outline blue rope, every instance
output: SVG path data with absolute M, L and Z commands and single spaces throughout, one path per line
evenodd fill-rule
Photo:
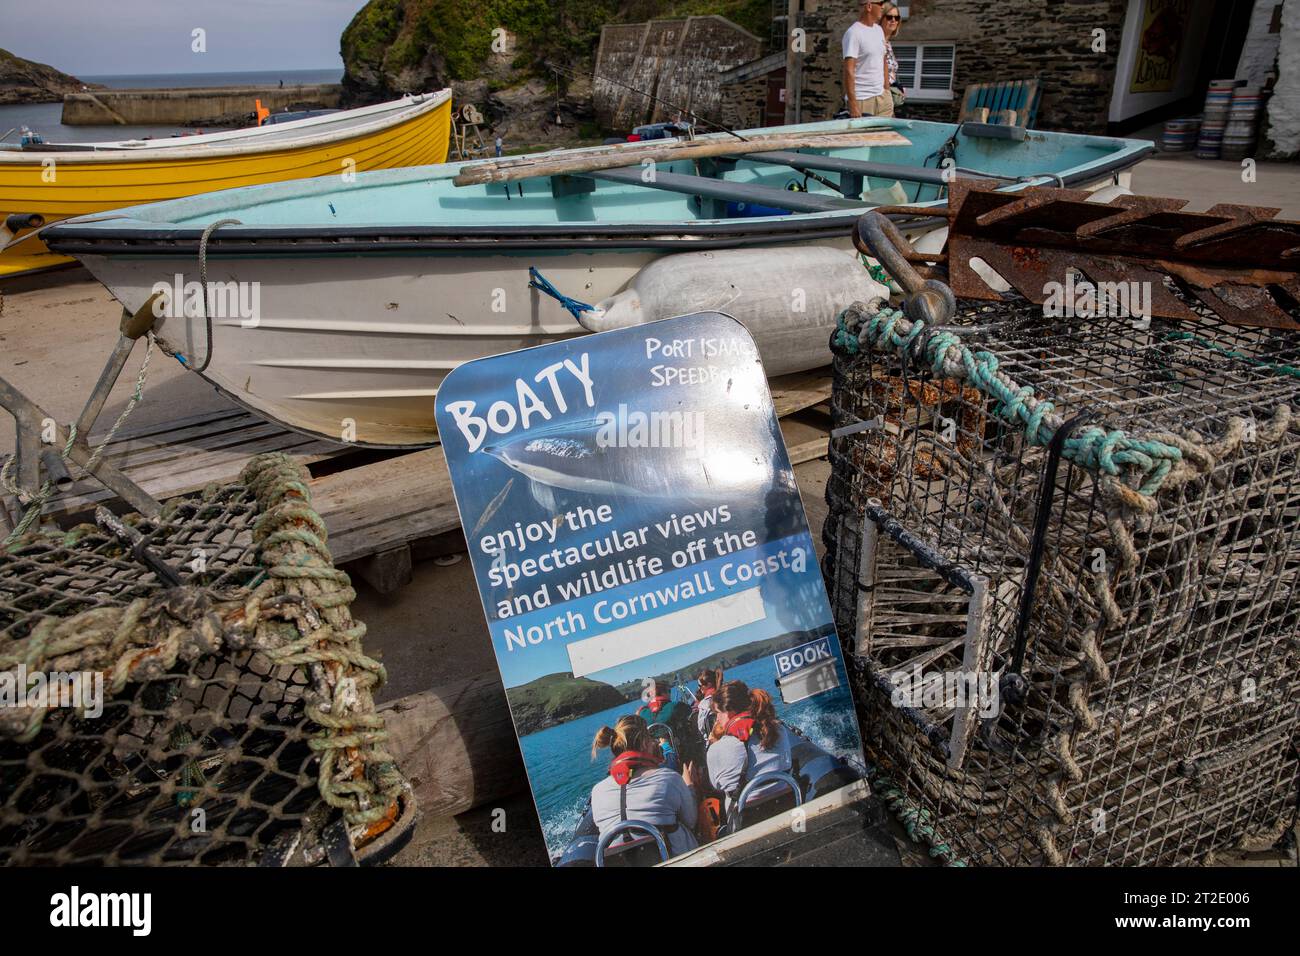
M 594 311 L 594 306 L 569 297 L 562 293 L 534 267 L 530 266 L 529 271 L 530 280 L 529 287 L 553 298 L 577 320 L 582 312 Z

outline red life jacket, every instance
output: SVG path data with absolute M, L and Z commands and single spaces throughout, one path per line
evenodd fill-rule
M 730 736 L 734 737 L 743 743 L 747 743 L 753 731 L 755 720 L 749 713 L 745 712 L 735 716 L 728 723 L 724 731 L 724 736 Z
M 644 705 L 649 709 L 652 714 L 658 714 L 659 710 L 667 703 L 671 702 L 671 697 L 668 695 L 654 697 Z
M 620 787 L 625 787 L 630 781 L 635 771 L 639 770 L 656 768 L 663 764 L 662 758 L 640 752 L 628 750 L 615 757 L 609 768 L 610 775 Z

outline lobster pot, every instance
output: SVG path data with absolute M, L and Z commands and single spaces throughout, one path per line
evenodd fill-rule
M 921 360 L 915 350 L 863 346 L 835 357 L 834 426 L 849 430 L 832 443 L 824 569 L 846 655 L 853 663 L 867 753 L 920 808 L 920 817 L 967 862 L 980 864 L 1161 865 L 1194 863 L 1245 842 L 1272 844 L 1296 813 L 1300 536 L 1300 336 L 1293 332 L 1232 327 L 1212 318 L 1190 326 L 1160 320 L 1045 318 L 1038 307 L 1012 300 L 994 305 L 961 303 L 954 328 L 975 363 L 1015 384 L 1001 394 Z M 1027 408 L 1037 408 L 1069 435 L 1058 455 L 1027 423 Z M 1128 472 L 1143 455 L 1141 485 Z
M 362 844 L 367 826 L 325 797 L 340 793 L 340 776 L 366 791 L 382 815 L 386 810 L 367 744 L 356 742 L 344 761 L 322 759 L 333 748 L 312 707 L 322 700 L 322 682 L 353 673 L 347 663 L 314 663 L 312 641 L 283 652 L 300 634 L 293 617 L 307 618 L 309 634 L 331 634 L 350 654 L 361 655 L 360 645 L 338 634 L 352 592 L 310 582 L 338 581 L 338 571 L 294 542 L 284 552 L 267 537 L 288 526 L 297 542 L 311 537 L 319 519 L 310 511 L 300 467 L 291 463 L 283 481 L 262 480 L 260 495 L 245 483 L 209 489 L 203 496 L 170 503 L 160 519 L 129 518 L 151 555 L 178 572 L 184 585 L 170 589 L 117 538 L 92 525 L 25 536 L 0 551 L 0 679 L 9 686 L 58 673 L 78 676 L 58 696 L 32 697 L 41 684 L 28 682 L 28 702 L 42 707 L 0 709 L 0 865 L 73 865 L 306 864 L 336 858 L 339 850 Z M 366 679 L 359 677 L 347 708 L 334 708 L 346 727 L 351 712 L 363 736 L 373 707 Z M 282 615 L 268 627 L 253 628 L 248 598 L 259 599 L 263 613 Z M 292 564 L 302 576 L 283 587 L 280 564 Z M 259 474 L 257 458 L 244 475 Z

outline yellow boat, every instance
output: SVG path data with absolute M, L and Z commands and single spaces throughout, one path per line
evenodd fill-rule
M 248 185 L 332 175 L 348 178 L 353 172 L 444 163 L 448 153 L 452 91 L 444 90 L 381 104 L 253 128 L 154 140 L 0 147 L 0 279 L 76 261 L 48 251 L 39 234 L 43 226 L 65 218 Z

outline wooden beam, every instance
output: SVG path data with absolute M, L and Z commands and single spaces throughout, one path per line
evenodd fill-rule
M 330 531 L 329 548 L 336 564 L 342 563 L 458 528 L 459 520 L 442 448 L 435 447 L 314 479 L 310 482 L 314 507 Z
M 739 155 L 766 150 L 876 146 L 909 146 L 910 141 L 892 128 L 879 127 L 853 130 L 829 130 L 824 133 L 791 133 L 753 134 L 742 140 L 727 134 L 712 134 L 692 140 L 671 139 L 620 144 L 567 153 L 543 153 L 494 162 L 467 164 L 453 180 L 454 185 L 463 186 L 501 183 L 561 174 L 570 174 L 634 166 L 639 168 L 647 160 L 658 163 L 725 155 Z
M 797 372 L 771 379 L 769 385 L 777 417 L 782 418 L 801 410 L 818 405 L 828 399 L 831 395 L 832 381 L 829 367 L 805 372 Z
M 385 745 L 411 784 L 420 814 L 436 817 L 450 816 L 516 793 L 528 784 L 502 682 L 495 669 L 427 691 L 412 694 L 378 707 L 389 735 Z
M 359 577 L 381 595 L 391 594 L 411 581 L 413 568 L 412 553 L 409 544 L 403 543 L 395 547 L 381 550 L 353 562 L 345 570 Z
M 829 435 L 821 437 L 789 446 L 787 450 L 792 466 L 800 464 L 826 456 L 828 452 Z

